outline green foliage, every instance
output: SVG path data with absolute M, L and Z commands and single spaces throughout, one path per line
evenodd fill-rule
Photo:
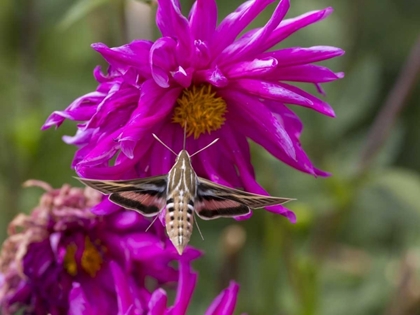
M 304 120 L 303 145 L 318 166 L 332 173 L 332 178 L 314 178 L 290 169 L 253 144 L 252 153 L 258 181 L 272 194 L 298 198 L 288 206 L 297 213 L 298 221 L 294 226 L 282 218 L 257 210 L 249 221 L 236 223 L 227 219 L 200 223 L 205 242 L 195 232 L 191 244 L 205 250 L 206 256 L 194 266 L 200 271 L 199 285 L 190 313 L 200 315 L 220 289 L 227 284 L 222 271 L 230 266 L 234 272 L 229 276 L 241 283 L 238 313 L 300 315 L 365 315 L 386 314 L 391 307 L 391 299 L 406 299 L 395 294 L 404 284 L 399 276 L 399 267 L 420 244 L 419 226 L 420 222 L 420 133 L 418 123 L 420 88 L 416 88 L 381 150 L 364 172 L 359 172 L 361 152 L 373 121 L 381 109 L 418 34 L 419 2 L 390 0 L 361 1 L 292 0 L 291 16 L 330 5 L 335 6 L 335 13 L 328 19 L 296 34 L 281 46 L 339 45 L 348 51 L 345 56 L 327 64 L 337 71 L 346 70 L 346 79 L 326 86 L 327 100 L 336 110 L 337 119 L 325 118 L 307 109 L 293 108 Z M 74 124 L 66 124 L 57 131 L 40 131 L 40 127 L 51 111 L 64 109 L 73 99 L 96 88 L 92 73 L 94 65 L 104 63 L 88 46 L 93 42 L 104 42 L 111 47 L 125 42 L 120 0 L 40 1 L 29 0 L 16 2 L 5 0 L 0 5 L 0 35 L 2 39 L 0 65 L 0 106 L 2 114 L 0 118 L 0 195 L 2 207 L 0 214 L 0 239 L 6 238 L 6 226 L 16 213 L 31 211 L 41 191 L 21 189 L 21 183 L 30 178 L 45 180 L 57 187 L 72 181 L 70 165 L 75 149 L 63 143 L 61 136 L 74 133 Z M 224 230 L 233 224 L 239 224 L 246 234 L 246 243 L 236 254 L 237 262 L 225 254 Z M 218 1 L 221 19 L 242 1 L 236 1 Z M 405 314 L 406 304 L 394 314 Z M 417 258 L 413 268 L 418 272 L 420 265 Z M 420 286 L 420 279 L 413 277 L 413 283 Z M 193 2 L 184 0 L 184 8 Z M 265 22 L 263 17 L 254 26 Z

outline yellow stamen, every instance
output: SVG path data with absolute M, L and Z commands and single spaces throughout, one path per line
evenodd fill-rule
M 100 269 L 103 262 L 103 259 L 101 253 L 106 251 L 106 247 L 102 246 L 100 240 L 95 240 L 96 247 L 93 243 L 90 238 L 86 236 L 85 239 L 84 250 L 81 259 L 80 264 L 83 270 L 92 277 L 95 277 L 97 273 Z M 78 271 L 78 266 L 76 258 L 77 247 L 75 243 L 72 243 L 67 246 L 65 255 L 64 260 L 64 267 L 69 274 L 73 276 L 77 275 Z M 100 247 L 100 250 L 97 248 Z
M 225 117 L 224 116 L 227 111 L 225 101 L 220 97 L 216 96 L 216 92 L 213 91 L 211 85 L 206 84 L 199 86 L 192 85 L 194 86 L 184 90 L 182 94 L 177 101 L 177 105 L 174 110 L 172 121 L 175 123 L 179 123 L 183 128 L 187 125 L 187 136 L 193 135 L 196 140 L 202 133 L 209 133 L 218 129 L 222 126 L 225 121 Z
M 73 243 L 72 243 L 66 247 L 66 253 L 64 259 L 64 267 L 69 274 L 73 276 L 77 275 L 77 265 L 76 261 L 75 256 L 77 250 L 77 246 Z
M 85 237 L 85 247 L 84 251 L 82 255 L 81 262 L 82 268 L 93 278 L 100 269 L 103 262 L 103 260 L 101 254 L 95 246 L 91 241 L 89 237 Z

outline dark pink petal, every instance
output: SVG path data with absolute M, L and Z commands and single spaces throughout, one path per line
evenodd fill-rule
M 166 148 L 160 143 L 155 140 L 152 146 L 149 150 L 151 156 L 156 158 L 151 158 L 149 166 L 151 174 L 162 175 L 167 174 L 172 167 L 175 162 L 175 157 L 173 153 Z M 172 144 L 173 140 L 172 140 L 176 135 L 175 130 L 180 126 L 175 124 L 168 122 L 157 134 L 160 139 L 166 144 Z M 177 135 L 181 136 L 182 132 Z
M 260 57 L 272 57 L 277 59 L 279 67 L 299 65 L 311 63 L 325 60 L 340 56 L 344 54 L 343 50 L 339 48 L 328 46 L 314 46 L 308 48 L 294 47 L 286 48 L 267 52 L 263 53 Z
M 212 180 L 214 182 L 231 187 L 239 188 L 243 187 L 236 170 L 234 163 L 231 159 L 231 157 L 223 148 L 222 141 L 227 141 L 222 132 L 217 134 L 223 135 L 216 144 L 200 153 L 200 158 L 193 159 L 193 166 L 198 175 L 198 176 Z M 203 136 L 199 139 L 203 147 L 210 142 L 204 140 L 201 140 Z M 219 163 L 222 159 L 225 163 Z M 210 139 L 210 136 L 206 137 Z M 216 133 L 214 136 L 217 137 Z
M 240 149 L 236 144 L 241 142 L 237 140 L 241 139 L 240 138 L 238 131 L 226 126 L 225 132 L 225 136 L 228 141 L 225 149 L 231 153 L 231 157 L 234 161 L 240 175 L 245 190 L 255 193 L 265 195 L 269 195 L 256 181 L 251 162 L 249 159 L 244 159 L 244 157 L 236 153 L 240 151 Z M 268 211 L 285 216 L 293 223 L 297 220 L 293 212 L 281 205 L 276 205 L 278 206 L 266 207 Z M 243 215 L 238 217 L 235 217 L 235 219 L 240 220 L 244 219 Z
M 175 53 L 177 60 L 181 66 L 187 67 L 190 63 L 194 48 L 194 40 L 192 32 L 191 32 L 188 20 L 182 15 L 180 6 L 178 0 L 158 0 L 157 20 L 157 24 L 161 31 L 163 36 L 170 36 L 176 40 L 177 42 Z
M 229 80 L 226 78 L 225 73 L 224 75 L 216 65 L 214 68 L 212 68 L 204 70 L 197 71 L 194 76 L 197 81 L 200 82 L 206 82 L 216 87 L 221 88 L 226 86 L 229 84 Z
M 66 110 L 62 111 L 56 111 L 51 114 L 42 127 L 42 131 L 43 130 L 47 129 L 54 125 L 58 127 L 66 119 L 78 121 L 82 121 L 89 120 L 96 111 L 96 105 L 101 102 L 105 95 L 99 92 L 92 92 L 78 98 L 74 101 L 68 106 Z
M 117 131 L 108 135 L 104 138 L 85 156 L 83 160 L 79 162 L 78 166 L 90 166 L 99 165 L 104 163 L 111 159 L 115 154 L 119 148 L 119 144 L 116 140 L 120 133 L 118 129 Z
M 215 30 L 217 21 L 217 5 L 215 0 L 198 0 L 195 1 L 191 10 L 189 19 L 191 31 L 194 39 L 208 42 L 213 34 Z
M 149 52 L 152 46 L 152 42 L 145 40 L 136 40 L 130 43 L 119 47 L 111 48 L 102 43 L 98 43 L 92 44 L 92 48 L 100 53 L 108 63 L 112 66 L 123 69 L 126 69 L 130 66 L 134 67 L 141 71 L 143 75 L 150 74 L 149 59 Z
M 108 166 L 102 165 L 93 167 L 84 165 L 76 165 L 75 169 L 79 176 L 86 178 L 103 179 L 117 179 L 126 178 L 126 176 L 132 177 L 133 169 L 138 162 L 140 158 L 130 158 L 123 154 L 124 156 L 123 163 L 120 163 L 113 166 Z M 132 153 L 132 157 L 142 157 L 149 147 L 154 139 L 151 135 L 150 137 L 142 141 L 137 143 Z
M 142 215 L 135 211 L 131 210 L 123 210 L 120 207 L 121 211 L 114 213 L 109 216 L 109 227 L 113 230 L 122 232 L 126 232 L 134 230 L 135 231 L 139 231 L 143 226 L 145 230 L 149 223 Z
M 164 37 L 160 38 L 154 42 L 150 50 L 149 61 L 151 69 L 151 74 L 157 85 L 163 88 L 169 87 L 169 83 L 170 71 L 175 70 L 177 66 L 177 62 L 173 53 L 177 45 L 176 41 L 172 38 Z
M 112 119 L 109 117 L 111 113 L 119 118 L 116 120 L 120 120 L 121 113 L 126 113 L 122 116 L 126 117 L 132 111 L 137 104 L 140 94 L 139 89 L 130 87 L 128 89 L 127 87 L 115 86 L 102 101 L 97 106 L 97 111 L 91 118 L 87 124 L 85 128 L 93 128 L 110 125 L 110 121 L 115 122 L 115 117 Z M 116 127 L 120 127 L 124 125 L 125 121 L 118 121 L 113 129 L 115 130 Z
M 200 40 L 196 40 L 194 43 L 195 47 L 195 51 L 194 58 L 191 63 L 191 66 L 197 71 L 200 69 L 206 68 L 209 64 L 211 59 L 211 53 L 207 42 L 204 42 Z
M 91 208 L 91 212 L 99 216 L 106 215 L 113 213 L 120 210 L 121 208 L 120 206 L 116 205 L 108 200 L 108 198 L 104 198 L 103 201 Z M 87 178 L 98 178 L 94 176 L 92 177 L 84 177 Z
M 149 233 L 132 233 L 126 236 L 122 241 L 125 243 L 125 247 L 130 251 L 130 256 L 134 259 L 140 261 L 146 261 L 153 258 L 161 255 L 165 253 L 163 245 L 157 237 Z
M 182 315 L 186 314 L 188 306 L 192 296 L 198 277 L 197 273 L 193 272 L 191 267 L 189 263 L 182 260 L 180 260 L 179 265 L 179 278 L 178 282 L 177 293 L 174 304 L 173 308 L 170 310 L 169 314 L 174 315 Z
M 230 124 L 234 127 L 235 131 L 243 134 L 262 146 L 274 156 L 293 167 L 305 172 L 315 175 L 312 163 L 310 162 L 297 139 L 291 139 L 284 127 L 267 108 L 256 99 L 241 93 L 231 91 L 225 94 L 224 99 L 228 101 L 229 106 L 235 107 L 235 117 L 229 120 Z M 282 142 L 280 135 L 289 139 L 288 141 Z M 245 128 L 242 126 L 253 126 L 253 128 Z M 286 144 L 284 147 L 282 143 Z
M 150 129 L 169 115 L 176 103 L 176 100 L 183 89 L 181 88 L 163 89 L 152 81 L 150 80 L 143 83 L 142 92 L 140 99 L 141 106 L 133 112 L 132 116 L 128 124 L 124 128 L 124 130 L 119 137 L 119 141 L 132 141 L 136 142 L 146 135 L 151 136 Z
M 326 96 L 326 94 L 321 85 L 322 84 L 316 83 L 314 84 L 316 88 L 318 93 L 324 96 Z
M 72 286 L 72 288 L 69 295 L 69 310 L 68 314 L 71 315 L 90 315 L 95 314 L 93 309 L 91 307 L 80 285 L 80 283 L 74 282 Z
M 300 82 L 323 83 L 328 82 L 343 78 L 344 74 L 341 72 L 335 73 L 326 67 L 315 65 L 309 64 L 304 65 L 300 65 L 287 67 L 278 67 L 265 77 L 269 80 L 292 81 Z
M 116 295 L 118 306 L 118 315 L 124 315 L 129 314 L 130 310 L 133 308 L 134 304 L 132 294 L 130 290 L 130 286 L 127 280 L 127 274 L 123 272 L 120 266 L 116 262 L 112 261 L 110 263 L 110 270 L 114 279 Z
M 245 94 L 233 91 L 226 92 L 224 91 L 222 96 L 233 110 L 229 111 L 227 115 L 228 119 L 232 122 L 243 124 L 243 126 L 252 126 L 252 128 L 244 128 L 244 132 L 251 129 L 257 131 L 260 135 L 261 141 L 270 143 L 276 147 L 285 155 L 291 159 L 296 161 L 296 154 L 293 141 L 292 140 L 285 129 L 279 122 L 269 109 L 261 102 L 256 98 L 250 97 Z
M 265 100 L 264 103 L 272 112 L 276 114 L 277 119 L 282 122 L 286 129 L 289 134 L 290 135 L 298 139 L 303 129 L 303 123 L 296 114 L 283 104 L 275 101 Z
M 216 29 L 212 41 L 211 50 L 215 58 L 229 45 L 233 42 L 236 38 L 246 27 L 249 23 L 255 19 L 260 12 L 264 10 L 266 6 L 275 1 L 276 0 L 252 0 L 244 3 L 234 12 L 225 17 Z
M 279 83 L 279 85 L 292 92 L 300 95 L 305 98 L 310 100 L 313 103 L 309 106 L 307 106 L 302 104 L 298 104 L 312 109 L 319 112 L 320 113 L 331 117 L 335 117 L 335 114 L 333 109 L 329 104 L 297 87 L 284 83 Z
M 172 72 L 171 73 L 171 74 L 173 78 L 178 84 L 184 88 L 188 88 L 191 84 L 193 72 L 193 69 L 190 68 L 186 70 L 180 66 L 179 66 L 177 70 Z
M 232 89 L 237 89 L 243 92 L 251 94 L 256 96 L 259 98 L 268 99 L 291 104 L 295 104 L 310 107 L 314 104 L 312 102 L 309 98 L 305 97 L 301 94 L 296 93 L 291 90 L 286 88 L 279 83 L 269 82 L 264 81 L 255 79 L 238 79 L 232 82 Z
M 83 145 L 89 142 L 95 130 L 93 129 L 89 129 L 85 130 L 83 129 L 79 129 L 76 131 L 76 135 L 72 137 L 68 136 L 63 136 L 63 141 L 68 144 L 71 144 L 79 146 L 79 145 Z
M 333 11 L 331 7 L 325 9 L 316 11 L 312 11 L 291 19 L 287 19 L 280 23 L 280 25 L 273 31 L 265 42 L 265 43 L 260 46 L 260 51 L 261 53 L 265 51 L 274 46 L 297 31 L 311 24 L 315 23 L 324 19 L 330 15 Z
M 226 76 L 230 79 L 237 78 L 242 78 L 259 77 L 264 76 L 277 68 L 277 60 L 274 58 L 266 58 L 264 59 L 255 59 L 251 61 L 247 61 L 239 62 L 235 64 L 232 64 L 229 68 L 224 71 Z
M 255 52 L 260 53 L 260 46 L 264 44 L 273 31 L 280 23 L 286 14 L 290 6 L 289 0 L 281 0 L 274 11 L 271 17 L 264 27 L 260 28 L 248 36 L 246 35 L 228 46 L 216 59 L 219 65 L 235 62 L 239 60 L 246 60 L 255 56 Z
M 149 310 L 148 315 L 165 315 L 166 312 L 167 298 L 166 292 L 161 288 L 155 290 L 152 295 L 149 302 L 148 306 Z
M 105 291 L 102 284 L 98 282 L 92 281 L 91 277 L 80 277 L 80 284 L 84 294 L 92 310 L 92 314 L 117 314 L 117 304 L 115 299 L 115 295 L 110 292 Z M 109 277 L 110 281 L 113 281 L 111 274 L 109 272 Z
M 213 301 L 210 306 L 205 313 L 205 315 L 231 315 L 234 313 L 237 300 L 237 296 L 239 291 L 239 284 L 233 281 L 231 281 L 228 288 L 222 291 Z

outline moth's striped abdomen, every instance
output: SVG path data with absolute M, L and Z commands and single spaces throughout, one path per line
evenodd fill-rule
M 168 199 L 168 202 L 166 208 L 167 209 L 165 221 L 166 221 L 166 228 L 169 238 L 176 248 L 179 254 L 181 255 L 184 249 L 190 240 L 193 228 L 193 222 L 194 218 L 193 214 L 194 204 L 193 200 L 187 200 L 179 196 L 172 198 Z
M 166 211 L 166 227 L 168 235 L 180 255 L 190 240 L 193 228 L 193 222 L 194 200 L 196 195 L 197 185 L 197 177 L 195 172 L 192 167 L 188 153 L 183 150 L 179 155 L 175 164 L 168 174 L 167 198 Z

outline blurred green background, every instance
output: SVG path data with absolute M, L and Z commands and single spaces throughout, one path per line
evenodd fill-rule
M 291 0 L 290 18 L 311 10 L 332 6 L 336 9 L 332 16 L 295 34 L 279 46 L 333 45 L 347 50 L 346 56 L 325 63 L 334 70 L 346 72 L 346 79 L 324 85 L 327 95 L 326 99 L 336 110 L 337 118 L 329 119 L 309 110 L 293 107 L 305 123 L 302 141 L 304 147 L 317 166 L 332 173 L 331 179 L 314 178 L 287 167 L 256 146 L 252 148 L 258 181 L 273 195 L 298 198 L 288 206 L 297 213 L 298 223 L 292 226 L 285 218 L 257 210 L 249 221 L 219 220 L 199 223 L 206 241 L 195 232 L 191 244 L 206 251 L 206 256 L 194 264 L 200 273 L 199 284 L 189 314 L 201 314 L 218 292 L 232 277 L 242 285 L 236 314 L 331 315 L 420 314 L 420 89 L 417 83 L 420 59 L 420 0 Z M 60 0 L 2 0 L 0 4 L 0 185 L 0 240 L 5 239 L 7 224 L 17 212 L 29 212 L 36 204 L 41 192 L 36 189 L 24 189 L 20 186 L 26 179 L 35 178 L 47 181 L 58 187 L 67 182 L 74 184 L 70 167 L 75 148 L 62 143 L 61 136 L 75 133 L 75 124 L 67 122 L 57 131 L 40 132 L 40 127 L 52 111 L 63 109 L 74 99 L 96 88 L 91 70 L 105 61 L 89 47 L 92 42 L 103 42 L 110 46 L 119 46 L 134 36 L 156 32 L 135 25 L 143 18 L 128 18 L 124 6 L 128 3 L 121 0 L 81 0 L 77 2 Z M 242 2 L 238 0 L 219 0 L 219 19 L 233 10 Z M 252 25 L 259 26 L 267 21 L 274 7 L 272 4 Z M 188 10 L 193 1 L 182 1 L 184 10 Z

